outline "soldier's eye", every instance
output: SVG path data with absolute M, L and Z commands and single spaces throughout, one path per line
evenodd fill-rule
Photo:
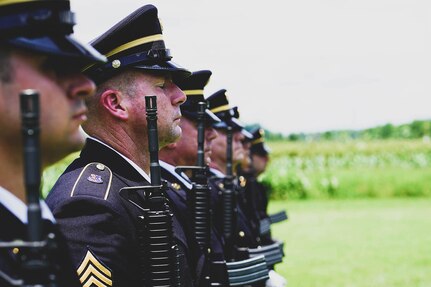
M 158 87 L 162 89 L 165 89 L 166 87 L 165 83 L 159 83 L 161 84 L 157 84 L 157 88 Z
M 42 64 L 42 68 L 45 72 L 49 73 L 53 73 L 57 76 L 62 76 L 67 75 L 78 72 L 80 68 L 77 64 L 70 61 L 66 61 L 58 58 L 52 57 L 48 57 Z

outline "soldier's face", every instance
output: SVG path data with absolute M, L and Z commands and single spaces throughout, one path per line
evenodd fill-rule
M 84 97 L 93 94 L 95 90 L 95 86 L 93 82 L 76 70 L 60 70 L 68 67 L 56 67 L 48 57 L 26 52 L 13 50 L 10 56 L 11 80 L 7 82 L 0 82 L 0 113 L 2 117 L 0 124 L 2 144 L 21 149 L 21 143 L 19 95 L 23 89 L 34 89 L 39 92 L 40 112 L 40 124 L 41 130 L 40 137 L 42 153 L 42 166 L 53 163 L 72 152 L 80 149 L 85 140 L 78 127 L 86 120 L 87 109 L 84 103 Z
M 137 94 L 132 98 L 131 109 L 138 120 L 137 127 L 146 133 L 145 95 L 155 95 L 157 98 L 157 105 L 159 146 L 160 148 L 168 144 L 176 141 L 180 138 L 182 131 L 180 126 L 181 116 L 180 105 L 185 102 L 186 98 L 185 94 L 173 82 L 168 75 L 160 75 L 138 72 L 133 75 L 136 77 L 134 82 L 136 86 L 135 90 Z
M 264 172 L 267 166 L 269 160 L 268 156 L 263 156 L 255 154 L 253 154 L 252 157 L 252 162 L 253 168 L 256 174 L 257 175 L 258 175 Z
M 179 141 L 175 144 L 176 150 L 176 156 L 180 159 L 176 162 L 181 164 L 178 165 L 195 165 L 197 162 L 197 138 L 198 132 L 196 123 L 186 118 L 182 118 L 181 121 L 182 135 Z M 211 127 L 206 127 L 205 130 L 205 134 L 204 155 L 206 164 L 210 164 L 211 160 L 212 147 L 213 141 L 217 136 L 217 132 Z
M 219 136 L 213 141 L 213 145 L 212 160 L 213 160 L 224 165 L 226 164 L 226 160 L 227 142 L 226 132 L 222 130 L 219 130 L 218 133 Z M 234 164 L 239 164 L 243 159 L 245 155 L 243 146 L 242 142 L 244 139 L 244 135 L 240 132 L 234 132 L 232 136 L 232 159 Z
M 246 141 L 244 141 L 242 142 L 244 154 L 243 159 L 241 163 L 241 168 L 242 166 L 243 170 L 249 170 L 251 164 L 250 151 L 250 146 L 251 146 L 250 142 Z

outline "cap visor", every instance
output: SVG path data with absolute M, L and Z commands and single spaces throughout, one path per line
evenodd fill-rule
M 62 35 L 60 36 L 48 36 L 36 38 L 31 38 L 19 37 L 8 40 L 8 43 L 12 46 L 45 54 L 54 56 L 65 60 L 68 59 L 78 62 L 82 66 L 91 64 L 95 62 L 106 62 L 106 58 L 89 45 L 80 42 L 69 35 Z
M 192 73 L 188 70 L 175 63 L 171 61 L 165 61 L 167 62 L 162 62 L 154 64 L 155 65 L 143 64 L 138 64 L 131 66 L 134 68 L 158 72 L 167 73 L 165 72 L 171 73 L 173 78 L 174 82 L 178 80 L 183 79 L 189 77 Z
M 219 118 L 212 112 L 208 109 L 205 110 L 206 116 L 206 121 L 211 124 L 217 123 L 221 122 L 221 119 Z

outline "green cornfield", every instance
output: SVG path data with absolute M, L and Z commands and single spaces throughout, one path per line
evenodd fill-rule
M 427 138 L 422 139 L 410 140 L 342 141 L 298 142 L 268 142 L 272 151 L 270 163 L 261 180 L 271 187 L 271 198 L 276 199 L 301 199 L 316 198 L 320 199 L 333 198 L 369 198 L 408 197 L 431 197 L 431 143 Z

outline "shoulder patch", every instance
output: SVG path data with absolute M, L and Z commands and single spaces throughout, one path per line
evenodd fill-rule
M 73 186 L 70 196 L 73 197 L 82 195 L 91 196 L 99 198 L 107 199 L 110 191 L 112 179 L 112 171 L 106 166 L 100 163 L 94 163 L 87 164 L 82 170 Z
M 107 267 L 88 249 L 81 263 L 78 267 L 77 272 L 79 279 L 83 287 L 89 287 L 94 286 L 102 287 L 113 286 L 112 278 L 112 274 L 111 270 Z

